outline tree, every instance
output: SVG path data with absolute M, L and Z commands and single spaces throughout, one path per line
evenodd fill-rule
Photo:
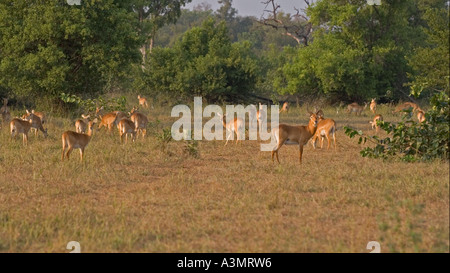
M 237 11 L 236 9 L 232 7 L 232 0 L 219 0 L 218 3 L 223 5 L 217 10 L 217 13 L 216 13 L 219 20 L 223 20 L 227 22 L 231 22 L 235 17 L 237 13 Z
M 280 30 L 283 34 L 295 40 L 299 44 L 308 45 L 308 44 L 312 30 L 312 25 L 307 17 L 296 8 L 296 14 L 292 16 L 289 14 L 285 14 L 280 11 L 281 6 L 276 3 L 275 0 L 267 0 L 262 2 L 266 5 L 265 13 L 266 11 L 270 14 L 266 17 L 262 17 L 258 22 L 263 25 L 270 27 L 276 30 Z M 304 0 L 308 7 L 310 6 L 310 2 L 308 0 Z
M 426 35 L 426 45 L 416 48 L 413 55 L 408 60 L 410 65 L 413 69 L 413 73 L 407 74 L 412 81 L 409 85 L 413 91 L 413 95 L 418 96 L 424 91 L 432 94 L 438 92 L 442 92 L 448 94 L 450 90 L 449 87 L 450 76 L 449 69 L 450 52 L 449 41 L 449 28 L 448 5 L 441 1 L 431 1 L 435 3 L 424 1 L 420 4 L 420 9 L 423 13 L 423 18 L 428 26 L 423 28 Z
M 312 42 L 309 46 L 299 48 L 297 56 L 292 62 L 285 65 L 283 69 L 285 80 L 278 86 L 283 94 L 324 95 L 332 101 L 363 101 L 370 97 L 383 97 L 388 96 L 389 100 L 409 97 L 409 91 L 405 84 L 407 80 L 407 73 L 412 71 L 404 57 L 410 55 L 414 47 L 423 43 L 423 32 L 416 26 L 421 22 L 417 16 L 415 1 L 383 1 L 382 6 L 369 6 L 366 1 L 320 0 L 308 8 L 307 13 L 315 29 Z
M 133 0 L 133 9 L 138 15 L 140 33 L 145 40 L 145 42 L 141 48 L 141 51 L 144 63 L 148 52 L 151 52 L 153 47 L 155 36 L 158 29 L 167 24 L 176 22 L 181 13 L 181 7 L 185 6 L 185 4 L 189 3 L 193 0 Z
M 44 1 L 31 1 L 19 0 L 12 3 L 1 1 L 0 7 L 0 85 L 9 90 L 11 94 L 23 99 L 28 98 L 33 103 L 37 100 L 54 99 L 59 98 L 61 92 L 65 92 L 82 95 L 95 94 L 108 88 L 113 81 L 125 75 L 131 64 L 138 62 L 140 58 L 138 48 L 141 41 L 136 32 L 137 26 L 134 13 L 125 7 L 117 4 L 112 0 L 98 1 L 86 0 L 80 5 L 69 6 L 65 1 L 54 0 Z
M 246 101 L 255 88 L 257 74 L 257 66 L 251 51 L 251 46 L 249 42 L 237 43 L 231 43 L 226 25 L 224 20 L 216 24 L 213 18 L 204 21 L 201 27 L 195 27 L 186 32 L 178 42 L 171 48 L 165 48 L 155 47 L 149 57 L 150 61 L 143 72 L 143 82 L 140 88 L 148 88 L 147 92 L 155 96 L 163 95 L 171 99 L 180 100 L 194 96 L 201 96 L 211 102 L 239 102 Z

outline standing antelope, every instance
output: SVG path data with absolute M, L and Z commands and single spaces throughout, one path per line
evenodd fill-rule
M 288 102 L 284 102 L 280 111 L 279 112 L 279 113 L 284 112 L 288 112 L 289 106 Z
M 95 116 L 101 119 L 101 118 L 104 114 L 104 108 L 102 105 L 99 109 L 99 107 L 96 107 Z
M 393 113 L 397 113 L 401 111 L 406 110 L 410 108 L 412 108 L 412 112 L 413 112 L 421 108 L 415 103 L 410 102 L 406 102 L 397 106 L 393 112 Z
M 78 133 L 73 131 L 67 131 L 62 134 L 62 162 L 65 156 L 68 160 L 73 149 L 80 149 L 80 162 L 84 161 L 83 160 L 84 151 L 86 147 L 89 143 L 92 137 L 94 124 L 98 121 L 97 119 L 88 122 L 88 130 L 87 134 Z M 68 148 L 66 153 L 65 155 L 66 148 Z
M 16 135 L 21 134 L 23 134 L 23 145 L 25 146 L 27 145 L 28 137 L 28 133 L 32 125 L 32 120 L 23 120 L 18 118 L 14 118 L 10 123 L 10 130 L 11 136 L 13 139 Z
M 419 108 L 418 112 L 417 113 L 417 117 L 420 123 L 424 122 L 426 120 L 425 116 L 425 112 L 421 109 Z
M 87 115 L 82 114 L 82 119 L 77 119 L 75 123 L 76 132 L 79 133 L 86 133 L 87 123 L 88 125 L 88 120 L 90 116 L 90 115 L 85 116 Z
M 2 117 L 2 121 L 5 123 L 7 123 L 9 122 L 11 117 L 10 114 L 9 107 L 7 106 L 8 100 L 9 99 L 5 98 L 3 100 L 3 105 L 0 109 L 0 113 Z
M 48 130 L 43 128 L 41 118 L 31 112 L 30 112 L 27 110 L 26 109 L 27 114 L 24 114 L 22 118 L 25 120 L 32 120 L 32 124 L 31 129 L 34 130 L 35 134 L 36 137 L 39 129 L 41 131 L 43 132 L 45 138 L 48 136 L 47 131 Z
M 147 108 L 148 108 L 148 104 L 147 99 L 139 95 L 137 97 L 139 101 L 139 105 L 144 107 Z
M 99 124 L 98 129 L 102 128 L 103 126 L 107 128 L 110 134 L 112 131 L 112 129 L 116 123 L 116 119 L 117 115 L 115 112 L 111 112 L 99 117 L 101 120 Z
M 272 131 L 274 137 L 275 137 L 277 144 L 274 148 L 271 155 L 273 162 L 275 153 L 278 163 L 280 163 L 278 155 L 278 151 L 284 144 L 289 145 L 299 144 L 299 161 L 301 165 L 302 159 L 303 147 L 308 141 L 315 133 L 317 128 L 318 120 L 316 114 L 309 112 L 310 117 L 309 122 L 307 126 L 295 125 L 281 124 Z
M 375 127 L 377 133 L 379 130 L 379 126 L 377 124 L 378 119 L 379 121 L 383 121 L 383 116 L 380 114 L 379 114 L 375 116 L 373 120 L 373 121 L 368 122 L 371 124 L 373 130 Z
M 225 144 L 226 146 L 228 142 L 231 137 L 234 136 L 234 132 L 236 135 L 236 144 L 237 144 L 240 138 L 240 132 L 245 125 L 243 120 L 240 118 L 235 117 L 231 122 L 226 123 L 226 115 L 222 116 L 222 115 L 218 113 L 219 118 L 221 118 L 223 126 L 227 129 L 226 130 L 227 139 Z
M 356 103 L 351 103 L 353 104 L 349 104 L 347 108 L 347 112 L 350 114 L 353 112 L 355 112 L 355 115 L 358 115 L 358 113 L 361 117 L 361 114 L 366 107 L 367 107 L 367 103 L 366 102 L 364 106 L 360 106 L 360 105 Z
M 133 107 L 133 108 L 130 113 L 130 119 L 135 125 L 135 127 L 137 131 L 137 135 L 141 134 L 143 139 L 144 138 L 145 138 L 146 133 L 146 129 L 148 122 L 148 118 L 144 114 L 137 112 L 137 109 Z
M 376 110 L 377 104 L 375 100 L 375 99 L 374 97 L 371 101 L 370 105 L 370 109 L 373 113 L 374 115 Z
M 124 118 L 120 120 L 118 124 L 118 128 L 120 137 L 121 143 L 123 143 L 123 139 L 125 135 L 125 145 L 127 142 L 129 133 L 132 137 L 132 141 L 135 142 L 136 138 L 136 130 L 135 123 L 129 119 L 128 118 Z
M 257 111 L 256 116 L 258 124 L 258 126 L 261 122 L 261 116 L 263 113 L 263 106 L 260 102 L 259 105 L 259 109 Z
M 116 120 L 114 122 L 117 127 L 117 129 L 119 125 L 118 125 L 121 120 L 125 118 L 128 118 L 127 114 L 123 113 L 125 112 L 119 111 L 114 111 L 114 112 L 116 115 Z
M 333 137 L 334 147 L 336 151 L 336 122 L 332 119 L 324 119 L 322 111 L 322 115 L 316 114 L 318 119 L 317 129 L 313 137 L 312 138 L 312 144 L 314 149 L 316 148 L 316 144 L 317 138 L 319 138 L 321 145 L 321 150 L 323 147 L 324 138 L 326 137 L 328 145 L 327 146 L 327 151 L 330 147 L 331 143 L 331 139 L 330 135 Z

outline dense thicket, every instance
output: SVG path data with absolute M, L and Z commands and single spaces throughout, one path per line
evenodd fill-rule
M 158 90 L 154 95 L 162 94 L 175 101 L 190 99 L 194 96 L 201 96 L 210 102 L 225 101 L 246 101 L 248 97 L 254 90 L 258 74 L 257 63 L 251 53 L 250 43 L 246 42 L 238 43 L 231 43 L 225 22 L 217 23 L 211 18 L 204 21 L 200 27 L 195 27 L 185 32 L 181 39 L 176 42 L 173 47 L 155 47 L 143 72 L 143 87 L 149 94 L 154 90 Z

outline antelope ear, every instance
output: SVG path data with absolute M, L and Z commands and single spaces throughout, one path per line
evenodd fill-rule
M 30 114 L 29 110 L 27 108 L 26 110 L 27 114 Z
M 35 112 L 34 108 L 32 111 L 33 115 Z

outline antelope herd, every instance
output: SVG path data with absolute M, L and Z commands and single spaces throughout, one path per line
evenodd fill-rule
M 80 161 L 83 161 L 84 152 L 92 137 L 94 130 L 94 125 L 98 123 L 98 131 L 104 126 L 111 135 L 114 126 L 118 129 L 121 143 L 127 143 L 129 135 L 134 143 L 140 135 L 144 140 L 146 133 L 146 129 L 149 121 L 146 115 L 138 111 L 138 107 L 133 107 L 128 114 L 120 111 L 114 111 L 106 113 L 104 107 L 96 107 L 95 118 L 90 121 L 91 115 L 82 114 L 80 119 L 75 120 L 75 131 L 65 131 L 62 135 L 62 153 L 61 160 L 68 159 L 73 149 L 80 149 Z M 276 142 L 271 154 L 272 162 L 275 157 L 280 164 L 278 152 L 283 145 L 299 145 L 299 161 L 301 164 L 304 146 L 310 141 L 314 149 L 316 149 L 316 141 L 320 140 L 320 147 L 323 148 L 324 139 L 327 138 L 327 151 L 330 147 L 332 139 L 336 152 L 336 120 L 324 117 L 324 112 L 320 109 L 315 108 L 314 112 L 308 111 L 309 121 L 307 125 L 291 125 L 282 123 L 271 130 Z M 9 123 L 11 137 L 14 138 L 18 135 L 23 134 L 23 145 L 28 146 L 28 132 L 33 129 L 36 137 L 40 130 L 45 138 L 49 135 L 43 125 L 47 123 L 46 113 L 26 110 L 25 114 L 20 118 L 16 117 L 11 120 L 11 115 L 8 105 L 8 99 L 4 98 L 0 113 L 4 124 Z M 377 113 L 377 103 L 374 97 L 369 104 L 365 102 L 364 107 L 355 102 L 347 106 L 347 112 L 360 116 L 368 104 L 374 117 L 370 122 L 372 128 L 379 132 L 379 123 L 383 121 L 383 116 Z M 226 145 L 232 136 L 236 135 L 236 144 L 244 137 L 240 135 L 245 125 L 245 121 L 236 117 L 227 123 L 226 115 L 218 115 L 226 131 Z M 406 102 L 397 106 L 392 113 L 395 114 L 406 109 L 412 109 L 412 113 L 417 112 L 417 118 L 420 123 L 426 121 L 425 112 L 416 103 Z M 258 126 L 261 126 L 264 108 L 259 102 L 259 109 L 254 108 L 253 118 L 256 117 Z M 139 107 L 148 108 L 148 103 L 145 97 L 138 95 Z M 288 111 L 289 103 L 285 101 L 279 113 Z

